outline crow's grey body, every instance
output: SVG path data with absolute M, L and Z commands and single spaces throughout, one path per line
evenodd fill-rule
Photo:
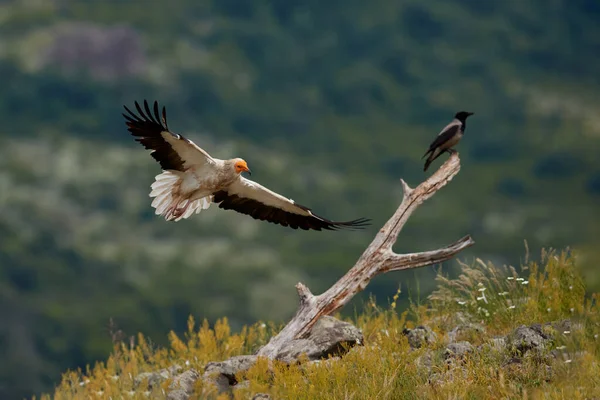
M 452 122 L 447 125 L 438 135 L 434 141 L 430 145 L 428 150 L 423 157 L 429 155 L 424 166 L 424 171 L 426 171 L 432 162 L 436 159 L 443 153 L 447 151 L 451 152 L 455 151 L 452 148 L 458 144 L 463 137 L 466 126 L 466 118 L 471 115 L 473 115 L 473 113 L 463 111 L 456 114 Z

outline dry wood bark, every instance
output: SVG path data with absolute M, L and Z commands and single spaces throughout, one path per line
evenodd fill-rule
M 278 351 L 287 342 L 305 337 L 320 317 L 331 314 L 347 303 L 357 293 L 365 289 L 372 278 L 383 273 L 426 266 L 442 262 L 451 258 L 474 243 L 470 236 L 466 236 L 450 245 L 433 251 L 405 254 L 395 254 L 392 249 L 402 228 L 416 208 L 448 183 L 460 171 L 460 160 L 457 153 L 453 153 L 445 163 L 431 176 L 413 190 L 401 179 L 404 193 L 402 202 L 394 214 L 381 229 L 356 263 L 348 272 L 323 294 L 316 296 L 311 293 L 308 287 L 299 282 L 296 286 L 300 299 L 299 308 L 290 322 L 262 348 L 258 351 L 257 355 L 276 359 Z

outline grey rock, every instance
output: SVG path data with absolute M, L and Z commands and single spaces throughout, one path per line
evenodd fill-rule
M 404 329 L 403 334 L 407 336 L 410 347 L 414 349 L 419 348 L 426 344 L 431 344 L 437 340 L 437 335 L 429 327 L 421 325 L 413 329 Z
M 167 400 L 187 400 L 190 398 L 190 394 L 188 394 L 185 390 L 181 389 L 175 389 L 177 390 L 172 390 L 168 392 L 166 396 Z
M 507 346 L 507 341 L 506 337 L 493 337 L 481 345 L 477 347 L 477 351 L 485 351 L 492 352 L 497 354 L 505 351 Z
M 490 348 L 496 351 L 502 351 L 506 348 L 507 344 L 507 339 L 504 337 L 493 337 L 489 342 Z
M 252 355 L 245 355 L 243 356 L 237 356 L 221 362 L 209 362 L 206 366 L 203 376 L 203 379 L 207 382 L 213 383 L 217 388 L 220 393 L 231 392 L 234 386 L 239 385 L 235 374 L 248 370 L 256 363 L 258 356 Z
M 519 327 L 507 336 L 507 342 L 512 352 L 516 352 L 522 355 L 529 351 L 541 351 L 545 349 L 551 341 L 552 339 L 550 335 L 544 332 L 541 325 L 537 324 L 529 327 L 523 325 Z
M 186 400 L 190 397 L 193 392 L 194 387 L 196 381 L 200 378 L 200 374 L 196 370 L 193 369 L 186 371 L 181 374 L 174 377 L 169 387 L 167 394 L 167 400 Z
M 444 352 L 444 359 L 457 358 L 462 358 L 467 354 L 473 351 L 473 347 L 470 342 L 464 341 L 452 343 L 447 346 Z
M 419 368 L 420 367 L 430 370 L 433 364 L 434 351 L 428 349 L 424 354 L 418 357 L 415 361 L 415 362 Z
M 241 356 L 236 356 L 220 362 L 209 362 L 205 368 L 204 375 L 211 375 L 215 373 L 219 373 L 225 375 L 234 381 L 235 375 L 239 372 L 245 371 L 252 367 L 256 362 L 259 356 L 253 355 L 243 355 Z
M 296 362 L 304 353 L 310 361 L 327 360 L 330 355 L 336 357 L 344 354 L 350 347 L 363 342 L 362 332 L 351 324 L 341 321 L 329 316 L 324 316 L 315 324 L 307 338 L 294 340 L 282 346 L 275 358 L 286 363 Z M 215 385 L 220 393 L 231 393 L 233 388 L 242 383 L 238 382 L 236 375 L 251 368 L 256 362 L 259 356 L 253 355 L 233 357 L 224 361 L 207 363 L 202 379 Z
M 304 354 L 311 361 L 327 358 L 329 356 L 340 356 L 346 353 L 349 349 L 357 344 L 363 344 L 363 335 L 361 330 L 349 323 L 341 321 L 329 316 L 324 316 L 315 324 L 307 338 L 293 340 L 287 343 L 280 349 L 275 358 L 282 361 L 290 363 L 297 360 Z
M 264 393 L 258 393 L 252 397 L 252 400 L 270 400 L 271 398 L 272 397 L 268 394 Z
M 147 388 L 151 389 L 159 385 L 164 381 L 170 378 L 183 369 L 178 365 L 174 365 L 170 367 L 156 372 L 144 372 L 137 375 L 134 379 L 134 387 L 138 387 L 144 380 L 147 380 Z
M 234 390 L 238 390 L 247 389 L 250 387 L 250 381 L 246 380 L 247 381 L 240 382 L 233 387 Z

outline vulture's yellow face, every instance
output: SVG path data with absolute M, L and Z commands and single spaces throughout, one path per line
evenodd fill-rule
M 243 172 L 248 172 L 250 175 L 251 173 L 251 172 L 247 165 L 246 161 L 242 159 L 238 159 L 235 163 L 234 165 L 235 171 L 239 174 Z

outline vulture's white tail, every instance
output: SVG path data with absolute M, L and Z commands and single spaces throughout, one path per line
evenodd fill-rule
M 151 205 L 156 209 L 155 214 L 164 216 L 167 221 L 177 221 L 190 217 L 191 215 L 209 207 L 212 199 L 208 196 L 203 198 L 190 201 L 190 199 L 178 194 L 181 181 L 181 176 L 174 172 L 170 171 L 165 171 L 155 177 L 155 181 L 151 186 L 152 190 L 149 197 L 155 197 Z

